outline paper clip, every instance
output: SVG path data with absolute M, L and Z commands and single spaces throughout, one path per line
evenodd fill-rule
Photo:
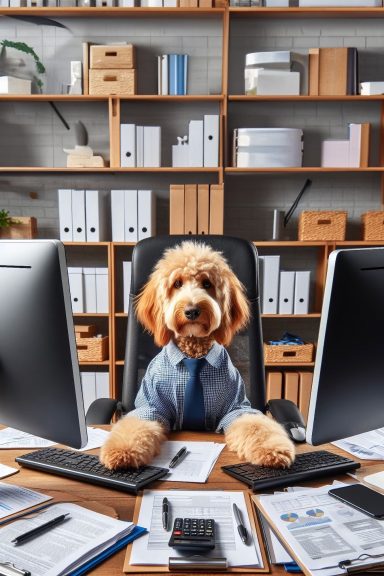
M 3 562 L 5 563 L 0 563 L 0 576 L 31 576 L 31 572 L 26 570 L 20 569 L 10 562 Z

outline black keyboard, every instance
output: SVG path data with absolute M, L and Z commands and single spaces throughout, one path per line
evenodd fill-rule
M 169 472 L 169 469 L 152 466 L 145 466 L 138 468 L 128 468 L 115 471 L 112 471 L 102 465 L 97 456 L 88 454 L 55 448 L 47 448 L 32 452 L 16 458 L 15 460 L 23 466 L 68 477 L 74 479 L 136 494 L 141 489 L 156 480 L 161 478 Z
M 257 491 L 295 484 L 301 481 L 315 479 L 324 476 L 342 474 L 359 468 L 360 464 L 350 459 L 322 450 L 298 454 L 293 465 L 289 468 L 285 469 L 278 469 L 260 466 L 249 463 L 223 466 L 222 470 L 232 476 L 248 485 L 255 491 Z

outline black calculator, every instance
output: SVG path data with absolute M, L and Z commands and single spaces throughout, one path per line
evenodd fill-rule
M 169 541 L 169 546 L 182 551 L 189 551 L 202 552 L 212 550 L 215 546 L 215 521 L 212 519 L 186 518 L 175 518 L 171 537 Z

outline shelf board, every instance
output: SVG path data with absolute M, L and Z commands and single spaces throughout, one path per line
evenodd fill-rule
M 256 240 L 252 243 L 257 247 L 279 247 L 277 248 L 286 247 L 298 247 L 296 246 L 305 247 L 323 247 L 332 245 L 336 242 L 332 241 L 303 241 L 295 240 L 273 241 L 258 241 Z
M 351 246 L 349 247 L 358 246 L 382 246 L 384 245 L 384 241 L 382 240 L 375 241 L 355 240 L 351 241 L 348 240 L 344 241 L 333 241 L 333 244 L 339 246 L 346 246 L 344 247 Z
M 251 16 L 274 18 L 284 18 L 288 17 L 299 18 L 347 18 L 359 18 L 363 17 L 368 18 L 376 18 L 384 17 L 384 9 L 380 7 L 322 7 L 320 6 L 311 8 L 293 7 L 281 8 L 259 7 L 250 8 L 246 7 L 229 7 L 228 10 L 231 16 Z
M 182 173 L 187 172 L 192 173 L 216 173 L 220 171 L 221 167 L 209 168 L 201 167 L 197 168 L 189 167 L 183 167 L 179 168 L 166 166 L 168 167 L 148 168 L 142 168 L 138 167 L 134 168 L 108 167 L 75 168 L 59 167 L 0 167 L 0 173 L 18 172 L 21 173 L 101 173 L 153 173 Z
M 346 101 L 346 102 L 353 101 L 353 102 L 360 101 L 380 101 L 384 100 L 384 95 L 380 94 L 381 95 L 370 95 L 366 96 L 362 95 L 322 95 L 318 96 L 314 95 L 260 95 L 256 96 L 240 95 L 228 95 L 228 101 L 243 102 L 267 101 L 276 102 L 293 102 L 297 101 L 301 102 L 306 101 L 316 102 L 329 101 L 341 102 Z
M 100 96 L 91 95 L 41 94 L 0 94 L 0 102 L 3 101 L 7 102 L 11 101 L 32 102 L 48 102 L 52 101 L 69 102 L 81 102 L 79 101 L 90 102 L 94 101 L 101 102 L 107 102 L 112 99 L 123 101 L 142 101 L 185 102 L 210 101 L 221 102 L 224 98 L 224 94 L 212 95 L 201 95 L 169 96 L 164 96 L 152 94 L 139 94 L 127 96 L 122 95 Z
M 370 167 L 362 168 L 358 167 L 354 168 L 348 167 L 339 167 L 341 168 L 333 167 L 273 167 L 251 168 L 227 167 L 225 169 L 225 173 L 230 174 L 253 173 L 317 173 L 352 172 L 384 172 L 384 167 L 376 167 Z
M 316 319 L 321 317 L 321 313 L 311 313 L 309 314 L 295 314 L 297 315 L 291 314 L 261 314 L 262 319 L 263 318 L 270 319 L 280 319 L 284 318 L 301 319 Z
M 94 318 L 96 317 L 107 318 L 109 317 L 109 313 L 98 313 L 94 312 L 96 313 L 73 313 L 73 317 L 76 318 Z
M 210 17 L 221 16 L 225 13 L 225 8 L 163 8 L 150 8 L 134 7 L 130 8 L 118 7 L 91 7 L 87 8 L 81 7 L 39 7 L 27 8 L 0 8 L 0 16 L 29 16 L 70 17 L 97 17 L 104 18 L 141 17 L 163 16 L 167 18 L 171 17 L 198 16 Z
M 104 241 L 102 242 L 63 242 L 64 246 L 73 247 L 108 247 L 110 244 L 110 242 Z
M 110 361 L 109 360 L 105 360 L 106 361 L 90 361 L 84 362 L 86 361 L 79 362 L 79 365 L 82 366 L 108 366 L 110 365 Z
M 128 316 L 128 314 L 123 312 L 117 312 L 116 314 L 115 312 L 115 317 L 118 318 L 127 318 Z
M 297 362 L 293 362 L 287 363 L 289 362 L 284 362 L 280 363 L 276 362 L 270 363 L 272 362 L 267 362 L 263 365 L 266 367 L 314 367 L 315 363 L 313 362 L 303 362 L 301 363 Z

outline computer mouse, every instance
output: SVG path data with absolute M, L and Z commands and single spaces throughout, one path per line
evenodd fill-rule
M 274 419 L 282 425 L 291 439 L 295 442 L 304 442 L 306 438 L 306 432 L 304 420 L 297 406 L 292 401 L 285 399 L 274 399 L 267 402 L 266 410 L 270 412 Z

